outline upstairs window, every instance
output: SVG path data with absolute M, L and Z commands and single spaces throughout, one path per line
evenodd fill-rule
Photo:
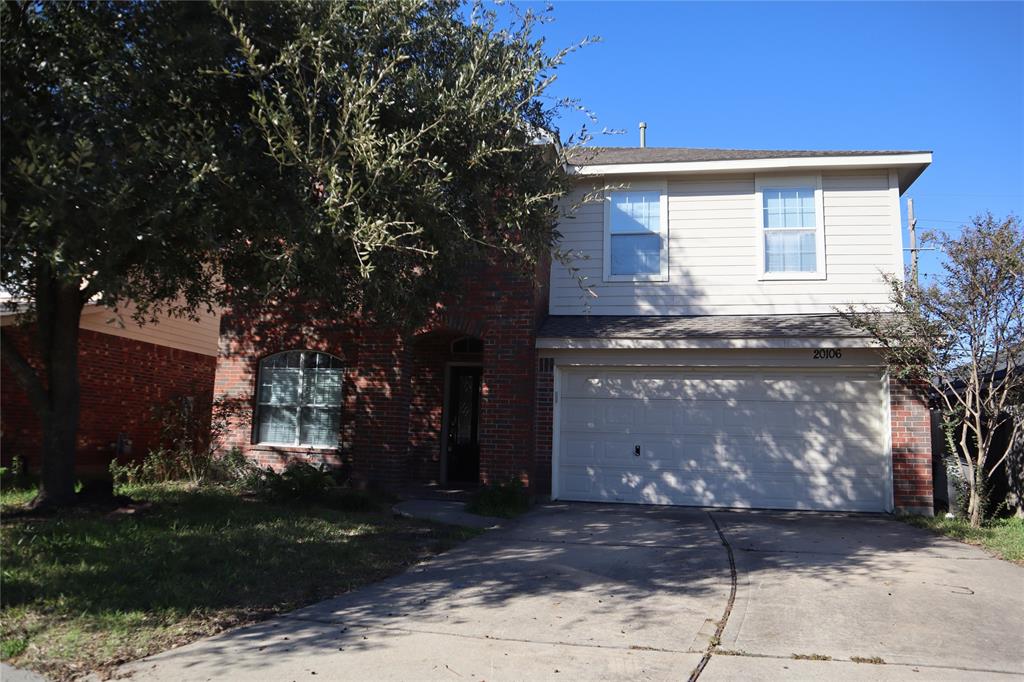
M 337 446 L 339 441 L 343 366 L 341 360 L 326 353 L 304 350 L 283 352 L 267 357 L 260 363 L 256 434 L 258 443 L 294 446 Z
M 765 180 L 759 183 L 757 188 L 759 223 L 759 260 L 764 279 L 779 279 L 824 278 L 824 244 L 820 182 L 812 178 L 783 181 Z
M 610 192 L 606 203 L 604 251 L 605 255 L 604 272 L 606 281 L 666 281 L 668 273 L 668 258 L 667 201 L 664 187 L 651 186 Z

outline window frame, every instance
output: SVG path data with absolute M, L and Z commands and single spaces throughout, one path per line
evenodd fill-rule
M 791 176 L 755 175 L 754 192 L 754 203 L 756 234 L 755 247 L 756 270 L 759 281 L 800 280 L 827 280 L 822 179 L 821 173 L 816 175 Z M 764 222 L 764 190 L 812 188 L 814 193 L 816 266 L 816 271 L 788 271 L 772 272 L 767 270 L 766 253 L 766 231 L 808 231 L 812 228 L 766 228 Z
M 252 433 L 252 445 L 260 447 L 299 448 L 310 450 L 338 450 L 340 446 L 341 424 L 344 408 L 345 367 L 343 358 L 328 352 L 304 348 L 280 351 L 267 355 L 260 359 L 257 368 L 255 387 L 253 395 L 254 413 Z M 303 373 L 306 354 L 323 354 L 339 362 L 342 366 L 338 369 L 341 374 L 341 385 L 342 391 L 340 401 L 337 406 L 339 427 L 338 442 L 332 445 L 301 443 L 302 426 L 301 417 L 304 409 L 324 406 L 310 405 L 301 402 L 303 393 L 305 377 Z M 273 358 L 295 352 L 303 354 L 298 369 L 299 380 L 298 393 L 300 402 L 293 406 L 298 410 L 296 426 L 296 439 L 292 442 L 263 441 L 259 439 L 263 415 L 263 407 L 272 405 L 268 403 L 261 403 L 260 396 L 265 363 Z
M 603 232 L 603 282 L 665 282 L 669 280 L 669 233 L 667 181 L 648 181 L 646 182 L 632 182 L 625 186 L 613 189 L 607 189 L 604 193 Z M 659 195 L 659 229 L 657 235 L 661 240 L 659 273 L 612 274 L 611 267 L 611 217 L 612 195 L 618 192 L 629 192 L 631 191 L 657 191 Z M 615 236 L 635 234 L 649 235 L 654 234 L 646 231 L 633 233 L 615 233 Z

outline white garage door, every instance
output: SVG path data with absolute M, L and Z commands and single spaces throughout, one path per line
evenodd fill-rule
M 558 499 L 656 504 L 862 511 L 885 511 L 890 505 L 887 447 L 886 393 L 879 372 L 833 372 L 798 369 L 755 371 L 748 369 L 683 370 L 591 369 L 562 369 L 559 403 L 559 434 L 554 473 L 555 495 Z

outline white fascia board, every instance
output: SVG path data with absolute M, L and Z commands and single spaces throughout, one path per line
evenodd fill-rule
M 798 169 L 827 168 L 891 168 L 905 166 L 929 165 L 932 161 L 932 153 L 917 153 L 913 154 L 819 157 L 795 157 L 739 160 L 614 164 L 571 166 L 569 173 L 580 176 L 627 175 L 634 174 L 670 174 L 742 171 L 784 171 Z
M 0 300 L 0 318 L 14 317 L 33 310 L 32 303 L 28 301 L 10 299 Z M 96 295 L 83 305 L 83 314 L 86 314 L 95 309 L 105 308 L 109 309 L 109 307 L 102 304 L 99 300 L 99 295 Z
M 536 349 L 788 349 L 801 349 L 825 347 L 832 348 L 873 348 L 879 346 L 873 339 L 850 337 L 720 338 L 667 339 L 640 339 L 612 338 L 606 339 L 542 337 L 536 340 Z

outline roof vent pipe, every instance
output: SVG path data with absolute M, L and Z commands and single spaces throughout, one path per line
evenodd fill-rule
M 640 140 L 639 148 L 646 148 L 646 130 L 647 126 L 646 122 L 641 121 L 639 124 Z

